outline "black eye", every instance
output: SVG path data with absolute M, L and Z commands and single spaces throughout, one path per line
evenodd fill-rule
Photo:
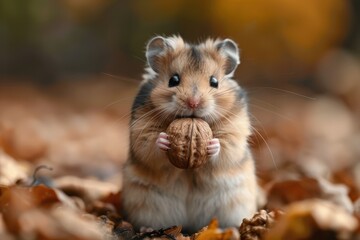
M 218 80 L 213 76 L 211 76 L 209 82 L 211 87 L 216 88 L 218 88 Z
M 179 85 L 180 83 L 180 76 L 178 74 L 174 74 L 169 80 L 169 82 L 168 86 L 170 87 L 174 87 Z

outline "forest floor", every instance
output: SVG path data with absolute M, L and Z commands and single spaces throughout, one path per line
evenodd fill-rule
M 259 203 L 259 211 L 251 219 L 245 219 L 239 228 L 219 229 L 215 219 L 197 233 L 190 236 L 182 233 L 180 225 L 141 233 L 133 231 L 131 224 L 121 217 L 120 201 L 121 197 L 121 168 L 127 157 L 130 107 L 137 90 L 137 83 L 103 77 L 85 81 L 81 79 L 63 81 L 50 86 L 40 86 L 26 82 L 1 83 L 0 91 L 0 239 L 90 239 L 225 239 L 360 239 L 360 150 L 359 111 L 360 101 L 355 88 L 346 95 L 313 93 L 299 88 L 282 89 L 261 87 L 248 89 L 250 110 L 254 129 L 250 141 L 256 161 L 257 171 L 262 197 Z

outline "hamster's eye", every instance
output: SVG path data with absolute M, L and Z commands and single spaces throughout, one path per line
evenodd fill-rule
M 209 82 L 211 87 L 216 88 L 218 88 L 218 80 L 213 76 L 211 76 Z
M 169 80 L 169 82 L 168 86 L 170 87 L 174 87 L 179 85 L 180 83 L 180 76 L 178 74 L 174 74 Z

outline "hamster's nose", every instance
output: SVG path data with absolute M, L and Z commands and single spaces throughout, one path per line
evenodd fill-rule
M 198 107 L 200 103 L 200 98 L 198 97 L 190 97 L 187 99 L 187 103 L 188 107 L 194 109 Z

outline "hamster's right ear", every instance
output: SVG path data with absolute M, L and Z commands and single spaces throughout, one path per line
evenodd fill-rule
M 236 44 L 233 40 L 229 39 L 225 39 L 217 44 L 217 48 L 220 52 L 225 58 L 226 59 L 225 74 L 229 76 L 232 76 L 236 68 L 240 63 L 239 50 Z
M 146 50 L 146 56 L 148 64 L 151 68 L 153 70 L 158 73 L 160 68 L 159 63 L 159 57 L 160 57 L 162 53 L 164 53 L 167 48 L 168 48 L 168 44 L 166 43 L 166 39 L 160 36 L 157 36 L 153 38 L 148 42 Z

